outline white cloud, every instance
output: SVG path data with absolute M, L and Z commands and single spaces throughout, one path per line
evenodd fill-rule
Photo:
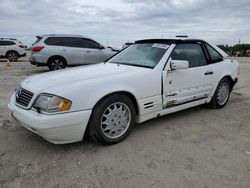
M 236 1 L 230 0 L 223 0 L 219 1 L 213 0 L 204 1 L 198 0 L 94 0 L 73 0 L 69 1 L 65 0 L 42 0 L 38 1 L 28 0 L 0 0 L 0 36 L 5 36 L 18 37 L 22 39 L 27 43 L 32 43 L 36 35 L 48 33 L 65 33 L 80 34 L 94 38 L 105 44 L 108 43 L 111 45 L 119 46 L 123 43 L 129 40 L 135 40 L 143 38 L 162 37 L 171 37 L 177 34 L 185 34 L 197 38 L 204 38 L 212 41 L 216 43 L 236 43 L 241 37 L 241 41 L 250 43 L 250 25 L 248 24 L 250 15 L 250 1 L 246 0 L 240 0 Z

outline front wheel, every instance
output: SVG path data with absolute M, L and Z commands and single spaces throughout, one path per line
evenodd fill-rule
M 210 103 L 212 108 L 221 108 L 225 106 L 229 98 L 231 89 L 230 81 L 226 78 L 225 78 L 221 80 L 218 85 L 215 92 L 214 96 L 212 98 Z
M 89 123 L 88 128 L 88 134 L 94 141 L 109 145 L 117 143 L 121 141 L 127 137 L 135 123 L 135 114 L 136 114 L 134 105 L 131 99 L 125 95 L 119 94 L 115 94 L 106 98 L 105 98 L 98 103 L 93 110 Z

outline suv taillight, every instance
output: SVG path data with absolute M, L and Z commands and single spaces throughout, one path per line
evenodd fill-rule
M 32 51 L 35 52 L 39 52 L 45 47 L 43 46 L 36 46 L 32 48 Z
M 18 46 L 21 48 L 25 48 L 25 45 L 22 44 Z

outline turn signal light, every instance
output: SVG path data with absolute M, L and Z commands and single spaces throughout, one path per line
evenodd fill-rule
M 72 103 L 70 101 L 64 100 L 65 101 L 61 101 L 58 105 L 58 107 L 59 111 L 64 112 L 62 111 L 66 111 L 70 109 Z

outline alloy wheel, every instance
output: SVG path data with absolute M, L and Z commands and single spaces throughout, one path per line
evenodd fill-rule
M 220 105 L 224 105 L 226 103 L 229 96 L 230 91 L 229 86 L 227 82 L 222 82 L 219 87 L 218 90 L 217 96 L 217 100 Z
M 58 59 L 54 59 L 51 63 L 51 69 L 54 70 L 59 70 L 64 68 L 64 62 L 62 60 Z
M 107 138 L 114 139 L 120 137 L 124 134 L 125 134 L 127 130 L 129 127 L 131 120 L 131 112 L 128 106 L 124 103 L 120 102 L 117 102 L 110 105 L 105 109 L 101 119 L 101 129 L 103 133 Z
M 7 56 L 7 59 L 12 62 L 17 61 L 18 57 L 16 53 L 14 52 L 9 52 Z

